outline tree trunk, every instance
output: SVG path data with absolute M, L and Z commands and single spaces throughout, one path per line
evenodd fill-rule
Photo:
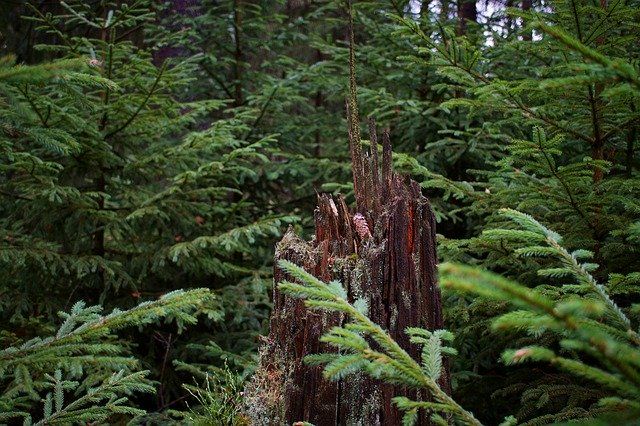
M 457 31 L 458 35 L 463 35 L 467 33 L 467 22 L 477 22 L 477 8 L 475 0 L 457 0 L 457 4 L 458 26 Z
M 243 48 L 243 30 L 244 4 L 242 0 L 233 0 L 233 18 L 234 52 L 234 106 L 237 107 L 244 105 L 243 92 L 243 61 L 244 57 Z
M 531 10 L 532 6 L 532 0 L 522 0 L 521 8 L 523 12 L 528 12 Z M 526 41 L 532 41 L 532 34 L 531 30 L 528 30 L 523 32 L 523 40 Z M 523 20 L 523 21 L 523 26 L 525 26 L 527 21 Z
M 432 330 L 442 328 L 441 298 L 436 276 L 435 220 L 428 200 L 422 195 L 418 184 L 391 171 L 391 149 L 388 134 L 384 135 L 382 171 L 379 165 L 374 123 L 370 124 L 371 150 L 354 163 L 354 178 L 358 213 L 352 214 L 341 196 L 320 195 L 315 213 L 315 238 L 308 242 L 301 240 L 290 228 L 277 247 L 274 264 L 283 259 L 290 260 L 326 282 L 335 279 L 343 282 L 351 301 L 364 297 L 369 303 L 371 319 L 382 326 L 415 359 L 419 362 L 419 347 L 410 344 L 404 330 L 408 327 L 422 327 Z M 329 382 L 322 377 L 322 367 L 305 365 L 303 358 L 309 354 L 337 351 L 334 347 L 319 342 L 319 338 L 332 327 L 342 324 L 345 319 L 340 314 L 306 310 L 303 301 L 285 296 L 274 286 L 274 305 L 269 334 L 261 351 L 260 367 L 246 393 L 248 413 L 255 424 L 281 425 L 299 421 L 310 422 L 318 426 L 331 425 L 401 425 L 401 414 L 392 404 L 391 397 L 403 395 L 424 400 L 429 396 L 402 387 L 385 384 L 359 373 L 354 374 L 338 382 Z M 275 284 L 289 278 L 276 265 L 274 273 Z M 444 371 L 440 382 L 444 389 L 449 389 L 449 373 Z M 425 425 L 429 423 L 426 416 L 419 418 L 418 425 Z M 350 131 L 352 145 L 355 137 Z

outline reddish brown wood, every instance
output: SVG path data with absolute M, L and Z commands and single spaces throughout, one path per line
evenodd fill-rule
M 399 176 L 391 170 L 391 146 L 388 133 L 384 132 L 382 170 L 379 169 L 375 123 L 370 124 L 371 149 L 366 155 L 361 153 L 361 162 L 354 162 L 354 179 L 359 180 L 356 190 L 357 212 L 366 218 L 371 236 L 357 232 L 354 217 L 343 198 L 319 195 L 315 218 L 315 238 L 308 242 L 302 241 L 290 229 L 277 247 L 275 263 L 282 259 L 293 261 L 324 281 L 339 279 L 347 289 L 350 300 L 365 297 L 369 302 L 371 319 L 382 326 L 415 359 L 419 362 L 419 347 L 410 344 L 404 329 L 416 326 L 434 330 L 443 327 L 440 293 L 436 278 L 435 220 L 428 200 L 422 196 L 419 185 L 410 179 Z M 276 287 L 274 291 L 274 306 L 270 332 L 262 351 L 260 367 L 248 392 L 247 399 L 251 418 L 264 420 L 264 424 L 290 424 L 296 421 L 307 421 L 319 426 L 330 425 L 401 425 L 401 413 L 392 405 L 391 397 L 405 395 L 413 398 L 428 397 L 400 387 L 383 384 L 362 374 L 355 374 L 337 383 L 328 382 L 321 375 L 322 368 L 305 365 L 302 359 L 308 354 L 336 351 L 318 341 L 319 337 L 334 326 L 346 320 L 337 314 L 306 310 L 302 301 L 283 296 Z M 286 273 L 275 267 L 275 283 L 286 280 Z M 441 383 L 445 389 L 449 389 L 449 375 L 445 370 Z M 428 424 L 426 417 L 418 419 L 420 425 Z M 355 136 L 350 130 L 352 145 Z M 359 150 L 351 149 L 356 156 Z

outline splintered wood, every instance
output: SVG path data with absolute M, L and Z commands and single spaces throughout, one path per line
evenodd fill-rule
M 319 195 L 315 216 L 315 238 L 308 242 L 301 240 L 290 228 L 277 247 L 274 264 L 283 259 L 294 262 L 324 281 L 336 279 L 344 284 L 351 302 L 362 297 L 368 301 L 370 318 L 381 326 L 416 360 L 420 360 L 419 347 L 411 344 L 404 330 L 408 327 L 420 327 L 432 330 L 443 328 L 440 290 L 436 278 L 435 220 L 429 201 L 423 196 L 417 183 L 392 171 L 391 146 L 388 133 L 383 134 L 382 165 L 379 164 L 375 122 L 369 125 L 370 147 L 367 153 L 361 150 L 359 136 L 354 134 L 352 122 L 348 124 L 352 153 L 356 212 L 351 212 L 342 196 Z M 270 323 L 270 332 L 262 348 L 259 368 L 246 394 L 248 414 L 256 424 L 277 425 L 305 421 L 318 425 L 401 425 L 401 414 L 392 404 L 392 397 L 403 395 L 424 400 L 429 397 L 403 388 L 386 384 L 360 373 L 354 374 L 338 382 L 329 382 L 322 377 L 322 366 L 308 366 L 303 361 L 305 355 L 337 351 L 334 347 L 319 342 L 319 338 L 332 327 L 343 323 L 347 319 L 338 314 L 307 310 L 303 301 L 284 296 L 274 285 L 274 308 Z M 291 279 L 276 266 L 274 273 L 275 283 Z M 444 389 L 449 389 L 449 373 L 444 371 L 440 382 Z M 419 418 L 418 425 L 428 425 L 428 420 L 426 416 Z

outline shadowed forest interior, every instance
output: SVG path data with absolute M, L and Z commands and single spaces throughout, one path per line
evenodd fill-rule
M 174 0 L 0 0 L 0 424 L 264 425 L 439 424 L 637 424 L 640 420 L 640 59 L 640 0 Z M 329 389 L 336 400 L 321 408 L 308 401 Z M 314 327 L 313 342 L 292 339 L 303 327 Z M 389 297 L 402 280 L 415 289 Z M 338 413 L 331 420 L 314 410 Z

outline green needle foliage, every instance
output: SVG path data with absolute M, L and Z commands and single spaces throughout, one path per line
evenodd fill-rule
M 439 199 L 444 190 L 444 207 L 435 202 L 442 220 L 462 220 L 467 235 L 477 233 L 485 223 L 495 220 L 495 213 L 502 207 L 515 208 L 533 215 L 563 234 L 569 246 L 583 247 L 594 251 L 596 260 L 605 268 L 637 270 L 638 265 L 619 265 L 621 253 L 631 249 L 625 238 L 637 216 L 638 180 L 635 172 L 638 166 L 636 151 L 638 110 L 637 63 L 638 59 L 637 2 L 612 1 L 599 3 L 557 0 L 526 13 L 515 9 L 497 10 L 494 23 L 490 21 L 481 28 L 487 36 L 471 32 L 462 34 L 430 17 L 418 20 L 396 14 L 391 18 L 400 24 L 395 34 L 411 43 L 414 51 L 399 59 L 412 67 L 440 75 L 438 86 L 445 96 L 435 108 L 451 114 L 463 113 L 468 119 L 453 130 L 439 133 L 457 135 L 464 152 L 457 161 L 464 167 L 464 174 L 443 173 L 440 166 L 423 161 L 420 166 L 427 167 L 429 174 L 415 170 L 424 176 L 424 185 Z M 452 181 L 465 181 L 477 191 L 456 192 L 463 201 L 446 199 Z M 518 32 L 510 32 L 497 24 L 517 18 L 522 20 L 523 28 Z M 428 145 L 436 152 L 452 148 L 454 140 Z M 477 155 L 479 161 L 469 161 Z
M 242 377 L 234 373 L 226 366 L 212 373 L 203 375 L 204 385 L 183 385 L 199 404 L 200 406 L 180 415 L 188 424 L 193 425 L 249 426 L 250 422 L 242 413 L 242 393 L 244 381 Z
M 123 371 L 115 373 L 102 384 L 92 389 L 69 404 L 65 405 L 64 400 L 64 391 L 73 391 L 77 388 L 79 383 L 74 381 L 63 380 L 61 371 L 57 369 L 53 377 L 47 374 L 46 378 L 51 382 L 52 392 L 47 393 L 44 404 L 44 412 L 41 420 L 33 423 L 31 417 L 27 416 L 22 424 L 29 425 L 68 424 L 72 423 L 104 421 L 115 414 L 132 416 L 144 414 L 143 410 L 138 409 L 127 406 L 128 399 L 125 395 L 135 392 L 144 392 L 151 393 L 156 390 L 145 381 L 146 372 L 141 372 L 124 375 Z
M 24 315 L 34 311 L 53 313 L 71 296 L 97 302 L 135 303 L 130 294 L 151 295 L 204 282 L 210 276 L 229 282 L 246 277 L 249 263 L 259 270 L 264 260 L 252 260 L 254 243 L 278 235 L 283 224 L 296 220 L 293 216 L 257 210 L 254 197 L 249 197 L 246 188 L 261 177 L 255 168 L 270 161 L 265 152 L 274 139 L 271 134 L 249 142 L 244 138 L 254 117 L 250 110 L 206 124 L 207 116 L 225 105 L 224 100 L 186 101 L 180 98 L 192 80 L 195 64 L 188 58 L 165 58 L 158 65 L 151 46 L 136 45 L 126 37 L 144 24 L 150 25 L 156 13 L 146 1 L 128 5 L 105 4 L 100 11 L 83 1 L 68 1 L 59 15 L 43 14 L 36 10 L 32 19 L 41 31 L 61 37 L 57 45 L 43 46 L 49 54 L 70 57 L 58 66 L 83 63 L 81 70 L 55 74 L 56 66 L 12 67 L 5 61 L 2 100 L 4 126 L 2 167 L 7 178 L 1 182 L 3 245 L 0 260 L 10 275 L 21 279 L 2 285 L 4 293 L 15 302 L 5 310 L 5 317 Z M 50 289 L 46 298 L 32 286 L 37 283 Z M 238 211 L 248 213 L 240 219 Z
M 558 371 L 574 377 L 572 383 L 564 379 L 541 384 L 522 394 L 522 406 L 516 415 L 529 424 L 541 424 L 574 419 L 629 420 L 640 413 L 640 337 L 628 313 L 638 311 L 635 304 L 626 309 L 620 308 L 609 293 L 610 283 L 602 286 L 591 273 L 599 267 L 591 261 L 593 253 L 586 250 L 569 251 L 563 246 L 561 237 L 530 216 L 512 209 L 502 209 L 499 214 L 517 226 L 486 230 L 481 238 L 488 240 L 501 240 L 513 248 L 516 257 L 548 259 L 548 263 L 536 273 L 543 280 L 564 280 L 550 291 L 550 284 L 541 284 L 532 289 L 490 272 L 474 267 L 448 263 L 441 265 L 442 284 L 445 288 L 503 302 L 518 309 L 509 310 L 491 321 L 495 332 L 528 335 L 533 343 L 503 351 L 502 360 L 507 366 L 547 363 Z M 344 313 L 352 321 L 332 329 L 320 339 L 339 348 L 341 353 L 311 355 L 304 360 L 313 364 L 325 364 L 324 376 L 332 380 L 339 380 L 355 372 L 362 372 L 387 382 L 428 390 L 434 401 L 412 401 L 403 396 L 393 400 L 405 413 L 403 424 L 414 424 L 420 408 L 432 412 L 434 420 L 443 422 L 442 413 L 448 413 L 465 424 L 480 424 L 471 413 L 465 410 L 438 387 L 443 356 L 456 355 L 457 351 L 443 343 L 453 341 L 453 335 L 446 330 L 430 331 L 414 328 L 405 331 L 411 336 L 411 342 L 422 346 L 421 364 L 416 363 L 376 324 L 367 317 L 368 306 L 360 299 L 350 305 L 344 288 L 337 282 L 324 283 L 290 262 L 283 261 L 280 266 L 297 281 L 280 283 L 279 288 L 288 295 L 305 299 L 306 307 Z M 550 405 L 555 397 L 567 402 L 555 412 Z M 509 416 L 503 424 L 513 424 L 518 420 Z M 545 408 L 551 413 L 534 415 Z M 369 341 L 375 342 L 379 350 L 373 349 Z
M 425 390 L 433 397 L 433 401 L 412 401 L 405 397 L 393 399 L 397 406 L 404 411 L 403 424 L 410 425 L 414 424 L 419 409 L 427 410 L 435 420 L 443 422 L 442 414 L 451 415 L 463 424 L 479 425 L 473 414 L 463 409 L 445 392 L 440 388 L 438 382 L 442 369 L 442 356 L 457 354 L 455 350 L 444 343 L 453 340 L 452 334 L 444 330 L 430 331 L 418 328 L 410 328 L 405 331 L 411 338 L 411 342 L 422 346 L 422 360 L 419 364 L 399 346 L 381 327 L 370 320 L 367 315 L 368 307 L 364 300 L 358 300 L 352 304 L 348 302 L 346 291 L 338 281 L 324 283 L 291 262 L 281 261 L 279 265 L 301 284 L 290 282 L 279 283 L 279 289 L 290 296 L 305 299 L 305 305 L 310 308 L 345 313 L 351 321 L 339 327 L 332 328 L 328 333 L 321 337 L 321 341 L 331 344 L 339 348 L 343 353 L 310 355 L 304 360 L 312 364 L 326 364 L 323 375 L 330 380 L 339 380 L 357 371 L 361 371 L 373 377 L 387 382 Z M 367 337 L 379 345 L 380 350 L 372 349 Z
M 173 361 L 215 363 L 232 351 L 237 367 L 250 369 L 257 343 L 255 336 L 264 328 L 269 308 L 271 244 L 287 224 L 298 221 L 289 208 L 280 208 L 265 172 L 273 162 L 275 137 L 271 131 L 251 134 L 260 112 L 256 108 L 231 109 L 226 100 L 191 96 L 189 89 L 196 79 L 197 58 L 169 54 L 162 50 L 167 40 L 150 36 L 163 14 L 152 1 L 86 3 L 73 0 L 54 5 L 36 5 L 24 11 L 40 43 L 36 52 L 52 62 L 39 65 L 17 65 L 15 55 L 0 60 L 0 307 L 0 331 L 9 344 L 50 334 L 56 311 L 69 309 L 76 300 L 122 310 L 182 288 L 210 287 L 221 297 L 203 299 L 204 325 L 181 332 L 190 323 L 179 317 L 175 324 L 149 324 L 144 333 L 134 328 L 120 334 L 121 344 L 150 369 L 149 377 L 160 380 L 158 400 L 140 398 L 141 407 L 162 412 L 172 400 L 180 403 L 189 395 L 179 385 L 192 381 L 191 371 L 175 371 Z M 96 358 L 97 366 L 109 358 Z
M 107 315 L 101 315 L 102 308 L 98 306 L 86 307 L 83 302 L 76 303 L 69 313 L 59 313 L 63 321 L 55 335 L 44 338 L 34 338 L 16 346 L 10 346 L 0 351 L 0 383 L 3 389 L 0 395 L 0 422 L 23 417 L 25 424 L 72 424 L 92 422 L 104 422 L 117 416 L 140 416 L 146 412 L 132 405 L 129 399 L 134 393 L 154 393 L 157 389 L 147 377 L 149 371 L 140 371 L 140 362 L 131 356 L 129 348 L 113 333 L 127 327 L 139 327 L 160 322 L 176 322 L 181 330 L 188 324 L 197 323 L 196 315 L 213 295 L 206 289 L 184 291 L 176 291 L 165 295 L 156 301 L 143 303 L 126 311 L 115 310 Z
M 141 422 L 168 422 L 166 415 L 191 407 L 192 420 L 206 422 L 220 412 L 226 416 L 222 400 L 238 401 L 234 390 L 184 388 L 182 384 L 221 373 L 222 359 L 246 377 L 256 356 L 257 334 L 267 331 L 272 245 L 287 224 L 297 222 L 310 229 L 317 190 L 352 192 L 344 118 L 344 100 L 348 83 L 345 6 L 343 1 L 117 0 L 34 2 L 4 1 L 0 22 L 0 331 L 3 348 L 18 348 L 35 336 L 55 335 L 58 311 L 69 311 L 77 300 L 123 310 L 181 288 L 208 287 L 218 295 L 198 308 L 207 318 L 177 335 L 184 324 L 149 323 L 100 340 L 122 352 L 91 353 L 96 380 L 82 388 L 85 378 L 55 364 L 35 376 L 38 399 L 10 409 L 38 419 L 90 407 L 85 389 L 98 389 L 122 363 L 124 381 L 140 370 L 125 362 L 126 354 L 150 370 L 147 380 L 158 380 L 158 398 L 143 394 L 116 406 L 147 410 Z M 633 418 L 634 383 L 640 276 L 640 181 L 638 177 L 640 10 L 639 0 L 577 0 L 478 2 L 365 0 L 352 5 L 360 112 L 392 130 L 395 168 L 419 181 L 437 213 L 441 260 L 478 266 L 502 277 L 456 268 L 475 289 L 444 292 L 446 327 L 456 334 L 411 332 L 413 341 L 425 349 L 420 363 L 409 364 L 388 344 L 377 352 L 401 363 L 386 370 L 361 353 L 377 338 L 352 325 L 329 337 L 347 346 L 341 360 L 326 358 L 332 378 L 365 369 L 397 383 L 410 371 L 411 385 L 431 390 L 425 383 L 437 380 L 441 358 L 453 346 L 460 353 L 452 359 L 453 398 L 487 424 L 497 424 L 509 413 L 530 425 L 594 417 L 605 424 Z M 397 400 L 408 418 L 422 408 L 444 414 L 443 402 Z M 460 22 L 460 12 L 475 5 L 477 21 Z M 617 403 L 624 416 L 611 419 Z M 364 314 L 367 308 L 357 301 L 353 308 Z M 54 389 L 64 389 L 62 400 L 54 398 Z M 50 408 L 41 409 L 51 392 Z
M 538 388 L 538 396 L 528 400 L 529 395 L 523 395 L 522 415 L 527 412 L 526 404 L 537 404 L 540 409 L 551 398 L 560 395 L 569 403 L 558 412 L 540 416 L 527 424 L 542 424 L 553 421 L 597 417 L 605 413 L 617 413 L 622 418 L 639 414 L 640 380 L 640 337 L 627 312 L 637 312 L 637 304 L 633 304 L 627 309 L 621 309 L 609 293 L 610 282 L 605 285 L 599 283 L 591 274 L 599 266 L 590 262 L 594 254 L 586 250 L 567 251 L 562 244 L 561 237 L 528 215 L 514 210 L 506 209 L 501 211 L 502 215 L 517 224 L 516 228 L 493 229 L 484 232 L 484 238 L 504 240 L 516 245 L 515 254 L 521 257 L 541 257 L 551 260 L 547 266 L 537 271 L 542 280 L 563 279 L 551 292 L 543 283 L 532 289 L 490 272 L 473 267 L 449 263 L 440 266 L 442 285 L 447 288 L 505 302 L 518 309 L 504 313 L 493 320 L 493 329 L 500 332 L 516 331 L 535 337 L 538 343 L 504 351 L 502 361 L 508 366 L 526 363 L 548 363 L 556 369 L 568 373 L 578 379 L 571 387 L 558 382 Z M 592 396 L 585 399 L 580 399 L 579 394 Z M 541 337 L 551 335 L 551 340 Z
M 442 99 L 424 117 L 431 117 L 434 110 L 466 118 L 440 131 L 441 140 L 427 143 L 427 152 L 463 152 L 455 161 L 453 170 L 430 162 L 429 157 L 401 154 L 394 159 L 398 168 L 415 176 L 430 195 L 440 221 L 440 257 L 446 261 L 481 266 L 523 286 L 524 295 L 532 289 L 557 305 L 571 295 L 582 297 L 588 293 L 599 321 L 622 330 L 627 342 L 636 334 L 637 315 L 632 308 L 638 300 L 638 242 L 637 235 L 639 189 L 637 148 L 638 134 L 638 1 L 558 1 L 533 6 L 527 13 L 514 8 L 484 12 L 487 21 L 462 32 L 430 14 L 422 14 L 420 19 L 392 11 L 397 36 L 411 45 L 412 52 L 398 60 L 424 75 L 434 75 Z M 447 328 L 456 332 L 455 346 L 461 354 L 454 361 L 453 385 L 455 398 L 487 423 L 498 423 L 506 412 L 514 414 L 520 421 L 539 424 L 598 415 L 594 404 L 611 391 L 543 363 L 516 363 L 507 368 L 495 362 L 506 349 L 541 346 L 564 356 L 558 323 L 553 334 L 545 325 L 491 329 L 494 319 L 511 311 L 510 296 L 453 292 L 444 292 Z M 522 240 L 533 237 L 500 212 L 508 207 L 535 217 L 541 225 L 564 236 L 562 244 L 539 237 L 530 254 L 523 251 Z M 581 355 L 581 360 L 590 365 L 595 354 Z M 514 231 L 509 239 L 500 233 Z M 524 233 L 516 240 L 515 231 Z

